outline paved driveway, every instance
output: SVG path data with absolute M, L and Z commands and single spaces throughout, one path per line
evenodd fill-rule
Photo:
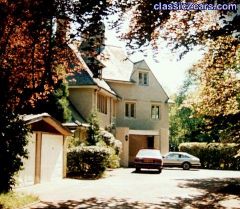
M 160 175 L 154 171 L 144 171 L 141 173 L 135 173 L 134 169 L 126 168 L 128 169 L 121 168 L 112 171 L 108 171 L 105 178 L 97 180 L 83 180 L 65 179 L 61 181 L 48 184 L 44 184 L 18 189 L 21 191 L 33 193 L 39 195 L 41 203 L 29 208 L 98 208 L 102 209 L 108 208 L 112 209 L 119 208 L 205 208 L 240 208 L 240 187 L 238 187 L 240 183 L 240 172 L 232 171 L 196 170 L 191 170 L 187 171 L 180 169 L 164 169 Z

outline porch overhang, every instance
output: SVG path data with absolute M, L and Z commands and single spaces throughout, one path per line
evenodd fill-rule
M 158 130 L 129 130 L 129 135 L 142 135 L 155 136 L 159 136 L 160 134 Z

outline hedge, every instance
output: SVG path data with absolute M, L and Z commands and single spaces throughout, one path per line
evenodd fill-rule
M 231 143 L 205 143 L 194 142 L 190 143 L 181 143 L 179 146 L 179 151 L 186 152 L 200 158 L 201 163 L 203 168 L 212 169 L 217 169 L 236 170 L 240 170 L 240 157 L 237 157 L 237 153 L 239 152 L 240 146 L 239 144 Z
M 110 157 L 109 149 L 103 147 L 95 146 L 80 146 L 68 150 L 67 157 L 67 166 L 68 176 L 79 176 L 85 178 L 98 178 L 102 176 L 107 167 L 108 161 L 109 155 Z

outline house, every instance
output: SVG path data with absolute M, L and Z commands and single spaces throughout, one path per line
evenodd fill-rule
M 144 60 L 133 62 L 124 54 L 123 50 L 119 47 L 107 45 L 102 52 L 104 58 L 99 60 L 103 66 L 101 78 L 94 78 L 93 74 L 86 63 L 82 58 L 78 50 L 75 50 L 76 55 L 78 56 L 84 66 L 84 70 L 75 73 L 67 78 L 69 85 L 69 98 L 76 111 L 86 120 L 92 111 L 97 111 L 98 116 L 101 128 L 106 128 L 110 127 L 117 139 L 121 140 L 123 147 L 121 158 L 121 164 L 127 167 L 132 163 L 138 150 L 142 148 L 153 148 L 160 149 L 163 154 L 167 153 L 169 148 L 168 129 L 169 129 L 168 116 L 168 97 L 151 69 Z
M 154 71 L 150 68 L 145 60 L 141 60 L 137 62 L 133 62 L 125 54 L 121 48 L 115 46 L 107 45 L 103 51 L 104 59 L 101 60 L 104 66 L 105 66 L 102 71 L 102 77 L 119 97 L 116 109 L 116 138 L 122 141 L 123 149 L 121 159 L 121 163 L 123 166 L 127 166 L 133 162 L 138 150 L 142 148 L 151 148 L 160 149 L 161 153 L 164 154 L 168 152 L 169 148 L 168 129 L 169 131 L 168 106 L 168 97 L 157 78 Z
M 27 186 L 39 183 L 47 182 L 61 179 L 66 176 L 66 141 L 65 137 L 71 135 L 72 133 L 60 123 L 53 118 L 47 113 L 32 115 L 24 115 L 23 119 L 30 127 L 32 132 L 29 136 L 29 142 L 27 146 L 28 154 L 28 159 L 23 159 L 23 169 L 19 172 L 17 181 L 19 184 L 19 186 Z
M 132 162 L 138 150 L 142 148 L 154 148 L 159 149 L 164 155 L 169 149 L 169 145 L 168 132 L 169 128 L 168 113 L 168 97 L 154 73 L 145 60 L 134 62 L 129 59 L 120 47 L 108 45 L 104 47 L 99 45 L 98 50 L 91 50 L 100 54 L 97 60 L 92 57 L 78 51 L 82 48 L 88 48 L 88 40 L 96 41 L 103 38 L 101 33 L 99 37 L 89 37 L 78 46 L 72 44 L 68 44 L 81 66 L 81 70 L 73 72 L 67 79 L 69 86 L 69 98 L 73 112 L 74 123 L 64 124 L 72 128 L 76 123 L 78 127 L 75 136 L 83 140 L 86 138 L 86 124 L 90 114 L 96 110 L 101 127 L 112 131 L 116 138 L 122 142 L 121 164 L 128 167 Z M 67 22 L 63 21 L 57 21 L 65 24 L 58 24 L 57 32 L 65 44 L 67 35 L 66 26 Z M 100 64 L 102 70 L 98 72 L 98 67 L 94 67 Z
M 86 127 L 86 124 L 90 115 L 93 111 L 97 110 L 97 116 L 99 120 L 99 125 L 104 129 L 111 126 L 115 123 L 116 117 L 116 106 L 118 98 L 117 94 L 113 91 L 106 81 L 97 77 L 94 77 L 93 74 L 83 59 L 75 46 L 70 45 L 72 49 L 81 62 L 84 67 L 84 70 L 79 71 L 72 74 L 67 77 L 69 90 L 69 99 L 71 104 L 70 107 L 72 111 L 73 115 L 75 121 L 78 121 L 78 125 L 82 127 Z

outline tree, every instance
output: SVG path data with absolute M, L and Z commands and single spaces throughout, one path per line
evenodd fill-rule
M 218 131 L 218 138 L 224 141 L 233 141 L 240 142 L 240 104 L 239 100 L 240 96 L 240 81 L 238 76 L 239 72 L 239 54 L 240 46 L 238 40 L 234 39 L 231 37 L 220 37 L 209 46 L 209 50 L 206 54 L 203 60 L 198 63 L 191 71 L 191 75 L 196 77 L 199 82 L 198 93 L 190 102 L 193 107 L 196 111 L 197 115 L 202 115 L 205 119 L 206 124 L 208 124 L 209 133 Z
M 0 108 L 1 112 L 0 117 L 0 160 L 1 164 L 0 169 L 0 194 L 9 191 L 15 184 L 15 180 L 14 176 L 17 171 L 21 168 L 22 164 L 22 158 L 27 157 L 27 152 L 25 148 L 24 148 L 27 144 L 27 134 L 29 130 L 22 120 L 12 111 L 11 106 L 6 105 L 6 101 L 8 101 L 11 95 L 3 94 L 7 91 L 9 81 L 8 76 L 8 71 L 4 72 L 0 71 L 0 93 L 1 97 L 0 102 Z
M 212 136 L 208 135 L 206 129 L 203 116 L 200 116 L 197 117 L 193 115 L 195 111 L 194 108 L 184 105 L 188 99 L 189 95 L 194 94 L 194 90 L 192 93 L 190 90 L 194 84 L 192 83 L 194 82 L 190 76 L 184 82 L 184 83 L 177 95 L 174 96 L 174 104 L 171 104 L 170 109 L 170 150 L 178 150 L 179 143 L 188 142 L 209 142 L 215 140 Z
M 143 46 L 151 44 L 155 48 L 159 46 L 159 41 L 163 40 L 167 42 L 169 47 L 173 50 L 177 50 L 182 52 L 182 55 L 191 50 L 194 46 L 199 45 L 205 47 L 209 40 L 213 40 L 218 37 L 232 35 L 234 34 L 236 38 L 239 38 L 239 34 L 235 32 L 240 30 L 239 14 L 234 6 L 233 6 L 232 10 L 205 10 L 201 9 L 197 10 L 162 10 L 154 9 L 156 5 L 160 4 L 158 0 L 145 1 L 139 0 L 134 0 L 132 1 L 121 1 L 116 2 L 116 6 L 120 8 L 119 19 L 112 24 L 118 29 L 125 21 L 126 16 L 123 14 L 126 13 L 131 14 L 129 29 L 122 37 L 127 41 L 127 46 L 132 49 L 138 49 Z M 229 1 L 225 0 L 216 0 L 218 1 L 210 0 L 180 0 L 176 2 L 182 2 L 214 4 L 229 4 Z M 172 4 L 171 0 L 166 0 L 161 4 Z M 239 4 L 240 0 L 231 1 L 231 4 Z
M 72 114 L 70 108 L 69 110 L 69 106 L 68 95 L 69 95 L 67 82 L 65 78 L 65 76 L 64 75 L 62 79 L 58 79 L 57 83 L 54 85 L 53 89 L 46 97 L 46 99 L 42 99 L 38 100 L 32 108 L 30 107 L 26 109 L 23 110 L 26 114 L 30 113 L 37 114 L 45 112 L 49 113 L 50 115 L 59 121 L 63 123 L 63 122 L 67 122 L 71 120 L 72 118 Z M 58 74 L 61 73 L 66 74 L 64 68 L 60 66 L 58 68 Z
M 108 8 L 110 4 L 109 0 L 100 2 L 91 0 L 87 2 L 62 0 L 0 0 L 0 77 L 2 81 L 0 91 L 0 103 L 1 111 L 0 118 L 0 131 L 1 137 L 0 150 L 4 150 L 0 154 L 1 161 L 7 162 L 0 165 L 1 183 L 0 192 L 7 191 L 13 187 L 15 183 L 13 179 L 14 174 L 21 168 L 21 159 L 27 156 L 25 150 L 27 133 L 24 124 L 19 115 L 27 112 L 28 109 L 34 109 L 41 100 L 54 98 L 66 93 L 62 75 L 57 73 L 58 66 L 62 65 L 67 73 L 83 69 L 79 60 L 76 67 L 70 63 L 76 63 L 76 58 L 72 55 L 67 43 L 70 39 L 66 39 L 66 27 L 70 27 L 70 22 L 78 22 L 77 33 L 86 31 L 90 34 L 96 34 L 94 26 L 99 24 L 106 15 L 111 12 Z M 59 25 L 63 25 L 63 30 L 58 33 L 54 33 L 54 27 L 56 21 Z M 66 100 L 59 100 L 59 107 L 63 107 Z M 69 38 L 73 39 L 75 34 L 69 34 Z M 70 58 L 75 60 L 73 62 L 69 62 Z
M 100 129 L 99 122 L 97 118 L 97 114 L 94 112 L 92 112 L 89 117 L 89 126 L 87 132 L 87 145 L 96 145 L 100 140 L 101 142 L 102 137 L 100 133 Z

